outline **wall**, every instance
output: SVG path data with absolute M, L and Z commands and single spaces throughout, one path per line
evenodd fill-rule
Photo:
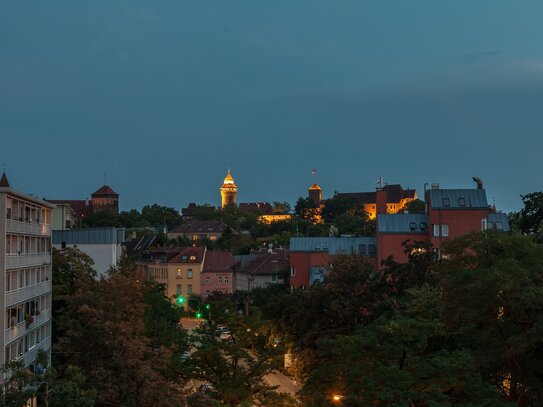
M 122 249 L 120 244 L 66 244 L 66 247 L 75 247 L 87 254 L 92 258 L 94 262 L 93 269 L 97 271 L 98 275 L 97 278 L 107 275 L 107 272 L 111 266 L 115 266 L 121 257 Z M 61 245 L 56 243 L 54 247 L 60 250 Z
M 294 277 L 291 274 L 290 281 L 290 285 L 295 288 L 304 286 L 305 287 L 309 286 L 309 267 L 314 266 L 323 266 L 328 267 L 330 262 L 330 257 L 328 253 L 320 252 L 290 252 L 290 267 L 296 267 L 296 273 Z

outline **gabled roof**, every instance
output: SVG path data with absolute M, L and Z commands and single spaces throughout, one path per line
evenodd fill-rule
M 273 207 L 270 203 L 266 202 L 248 202 L 246 203 L 240 203 L 238 206 L 241 211 L 260 213 L 264 215 L 268 215 L 273 214 Z
M 400 184 L 393 184 L 389 185 L 385 185 L 383 189 L 386 193 L 386 203 L 400 203 L 402 199 L 414 199 L 416 195 L 416 191 L 411 189 L 403 189 Z M 354 197 L 359 205 L 370 204 L 376 204 L 376 192 L 353 192 L 351 193 L 338 193 L 337 196 L 344 197 Z
M 170 263 L 202 263 L 204 259 L 204 255 L 206 250 L 204 246 L 193 246 L 189 247 L 181 248 L 177 254 L 167 260 Z
M 509 222 L 507 214 L 503 213 L 491 213 L 488 217 L 488 222 L 487 229 L 494 229 L 499 231 L 510 232 L 510 227 Z
M 119 196 L 119 194 L 112 190 L 112 188 L 107 185 L 105 185 L 101 187 L 90 196 L 94 196 L 93 197 L 96 195 L 110 195 Z
M 282 270 L 289 267 L 288 252 L 286 249 L 273 249 L 271 253 L 267 250 L 262 250 L 256 253 L 256 257 L 244 266 L 239 269 L 239 273 L 243 273 L 259 275 L 276 275 Z
M 439 209 L 443 210 L 452 209 L 486 209 L 489 207 L 487 202 L 486 191 L 483 189 L 433 189 L 426 192 L 432 209 Z
M 220 220 L 191 220 L 187 221 L 171 230 L 167 233 L 180 233 L 184 234 L 201 233 L 223 233 L 226 229 L 227 226 Z
M 429 234 L 429 228 L 427 215 L 425 214 L 414 213 L 410 214 L 399 213 L 397 214 L 377 214 L 377 227 L 378 233 L 405 234 L 420 234 L 425 235 Z
M 79 218 L 86 216 L 92 212 L 92 206 L 90 200 L 51 200 L 47 199 L 48 202 L 55 204 L 66 204 L 70 205 L 74 212 L 76 217 Z
M 6 172 L 4 172 L 0 180 L 0 187 L 5 187 L 9 188 L 10 186 L 9 182 L 5 173 Z
M 204 263 L 203 272 L 212 272 L 231 271 L 232 267 L 236 262 L 236 260 L 230 252 L 226 250 L 211 250 L 206 252 Z

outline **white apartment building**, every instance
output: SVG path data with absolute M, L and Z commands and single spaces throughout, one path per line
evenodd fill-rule
M 39 349 L 45 350 L 51 356 L 51 306 L 52 294 L 51 237 L 51 211 L 54 205 L 29 195 L 13 190 L 4 174 L 0 180 L 0 276 L 0 303 L 3 308 L 0 314 L 0 323 L 4 328 L 4 333 L 1 337 L 0 365 L 16 358 L 22 358 L 26 366 L 32 369 Z

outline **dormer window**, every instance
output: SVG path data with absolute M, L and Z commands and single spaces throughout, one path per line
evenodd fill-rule
M 190 261 L 196 261 L 196 256 L 195 255 L 191 255 L 190 257 Z
M 187 256 L 185 255 L 182 256 L 182 261 L 187 261 Z
M 442 203 L 444 207 L 450 207 L 450 199 L 448 198 L 442 198 Z
M 420 230 L 422 231 L 426 231 L 427 227 L 427 223 L 425 222 L 421 222 L 419 228 L 420 226 Z
M 416 231 L 417 227 L 417 226 L 416 222 L 410 222 L 409 225 L 410 230 L 412 231 Z

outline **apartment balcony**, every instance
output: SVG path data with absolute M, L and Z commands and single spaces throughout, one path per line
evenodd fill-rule
M 7 232 L 11 233 L 15 233 L 28 235 L 49 236 L 51 235 L 51 225 L 43 223 L 29 222 L 22 221 L 8 218 L 6 221 L 6 228 Z
M 26 320 L 17 324 L 12 327 L 6 328 L 4 336 L 4 344 L 6 345 L 15 340 L 23 336 L 27 333 L 39 327 L 45 323 L 51 320 L 51 308 L 45 310 L 39 315 L 33 316 L 33 322 L 27 326 Z
M 31 299 L 52 292 L 52 286 L 51 281 L 47 281 L 34 285 L 33 285 L 6 292 L 5 297 L 5 306 L 8 307 Z
M 19 268 L 30 267 L 34 267 L 51 264 L 51 253 L 34 253 L 32 254 L 26 253 L 24 254 L 10 254 L 6 255 L 6 269 Z
M 52 338 L 48 337 L 43 340 L 40 343 L 36 344 L 25 353 L 23 357 L 25 366 L 28 366 L 34 362 L 37 356 L 38 351 L 41 349 L 47 352 L 50 349 L 51 345 L 51 339 Z

